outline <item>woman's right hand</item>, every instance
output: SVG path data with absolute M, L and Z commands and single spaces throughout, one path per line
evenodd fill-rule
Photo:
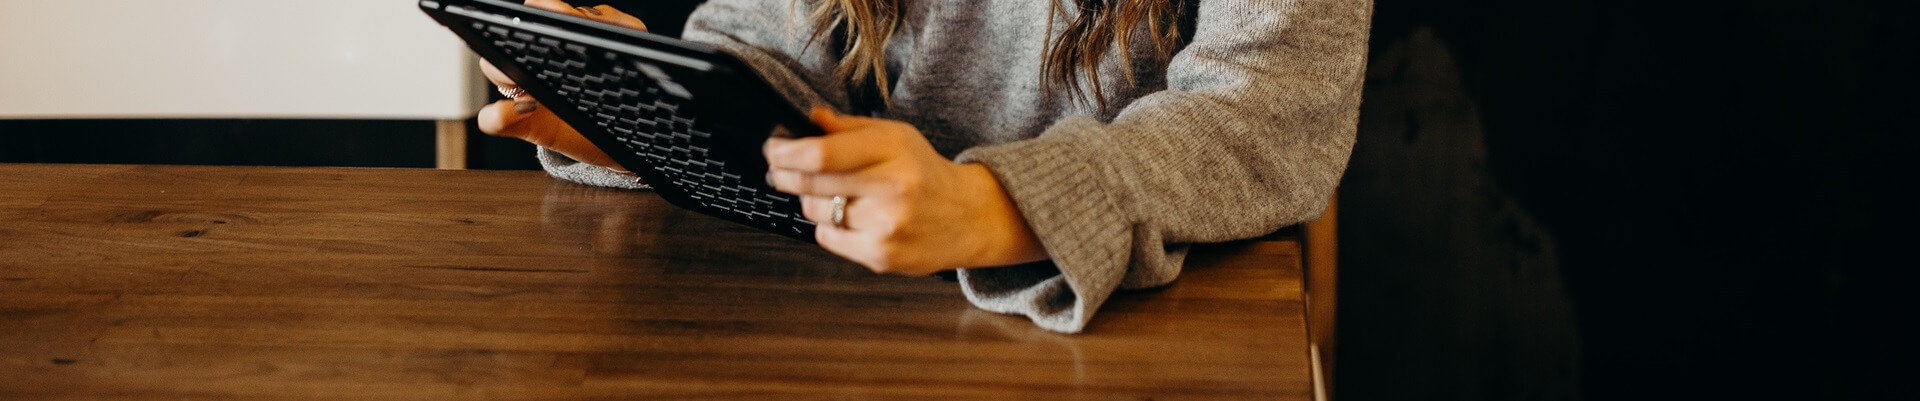
M 502 100 L 482 107 L 477 118 L 480 131 L 490 135 L 517 138 L 560 153 L 579 161 L 620 171 L 621 167 L 605 153 L 529 95 L 522 94 L 514 98 Z M 644 31 L 647 27 L 639 19 L 610 6 L 576 7 L 559 0 L 525 0 L 526 5 Z M 499 88 L 509 90 L 519 87 L 512 80 L 489 62 L 482 60 L 480 67 L 488 79 Z

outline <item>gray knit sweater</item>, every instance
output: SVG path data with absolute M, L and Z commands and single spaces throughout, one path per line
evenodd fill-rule
M 1049 252 L 1050 262 L 1008 267 L 963 269 L 959 276 L 964 294 L 981 309 L 1026 316 L 1045 329 L 1078 333 L 1114 291 L 1165 285 L 1179 275 L 1189 244 L 1254 237 L 1320 216 L 1345 167 L 1354 139 L 1372 5 L 1370 0 L 1202 0 L 1190 41 L 1168 64 L 1138 63 L 1128 72 L 1111 56 L 1102 69 L 1105 109 L 1042 93 L 1042 56 L 1049 37 L 1049 0 L 909 0 L 905 18 L 888 49 L 887 71 L 894 85 L 885 108 L 860 103 L 832 73 L 839 55 L 833 46 L 807 45 L 812 33 L 805 0 L 797 7 L 788 0 L 717 0 L 706 3 L 691 16 L 684 38 L 713 45 L 743 58 L 803 108 L 821 104 L 844 112 L 901 120 L 914 124 L 945 156 L 986 165 L 1002 183 Z M 540 159 L 556 177 L 604 186 L 628 186 L 621 176 L 544 151 Z M 1132 45 L 1135 60 L 1150 60 L 1151 44 L 1143 40 Z

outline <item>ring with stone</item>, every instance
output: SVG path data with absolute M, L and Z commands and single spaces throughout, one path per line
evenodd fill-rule
M 502 95 L 509 99 L 518 99 L 526 94 L 525 90 L 519 87 L 513 87 L 497 86 L 497 91 Z
M 831 200 L 832 205 L 831 222 L 836 228 L 847 229 L 846 218 L 846 207 L 849 200 L 844 196 L 833 196 Z

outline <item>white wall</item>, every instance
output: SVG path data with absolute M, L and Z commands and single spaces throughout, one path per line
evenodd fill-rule
M 485 97 L 474 59 L 457 38 L 419 11 L 412 0 L 0 0 L 0 118 L 293 118 L 460 119 L 471 115 Z

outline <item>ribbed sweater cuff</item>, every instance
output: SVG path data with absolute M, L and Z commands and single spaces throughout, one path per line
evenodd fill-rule
M 637 184 L 633 177 L 617 173 L 603 167 L 577 161 L 557 152 L 542 148 L 537 148 L 537 158 L 548 173 L 554 177 L 578 183 L 596 186 L 629 189 L 650 189 L 650 187 Z
M 972 303 L 985 310 L 1027 316 L 1042 328 L 1063 332 L 1080 332 L 1124 278 L 1133 237 L 1127 215 L 1112 194 L 1112 170 L 1100 162 L 1115 159 L 1085 145 L 1101 143 L 1097 140 L 1072 140 L 1075 135 L 1097 135 L 1101 128 L 1090 119 L 1076 123 L 1068 119 L 1040 138 L 968 150 L 955 159 L 960 162 L 979 162 L 990 169 L 1013 200 L 1047 250 L 1051 262 L 1006 267 L 961 269 L 959 275 L 963 291 Z

